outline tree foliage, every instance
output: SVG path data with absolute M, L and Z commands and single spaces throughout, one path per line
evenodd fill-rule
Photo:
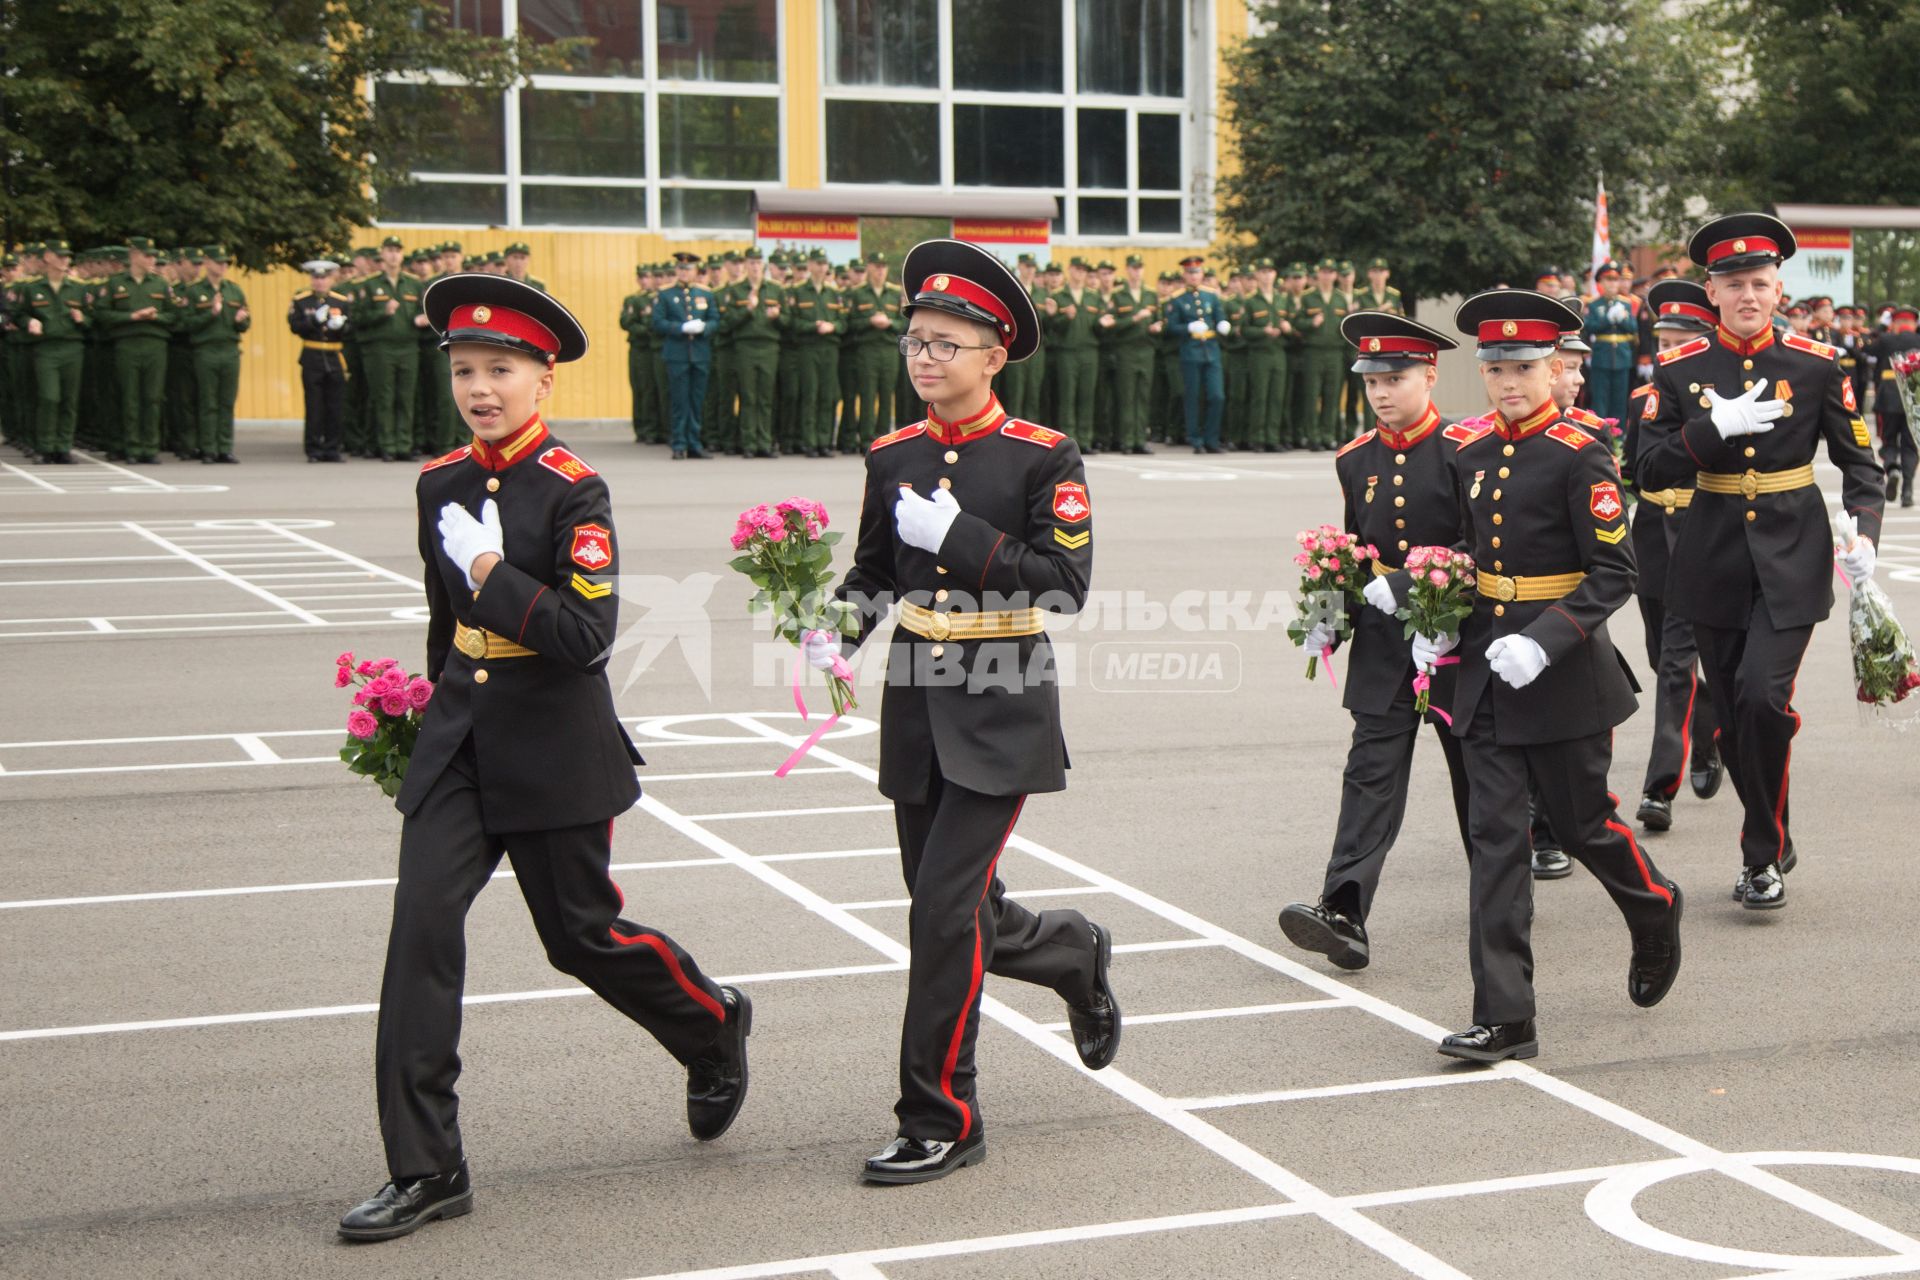
M 62 234 L 78 247 L 146 233 L 165 243 L 224 243 L 250 268 L 298 260 L 320 248 L 339 248 L 374 216 L 370 188 L 402 184 L 406 150 L 435 122 L 393 111 L 374 114 L 364 88 L 384 77 L 442 70 L 496 91 L 520 80 L 539 58 L 565 56 L 564 43 L 540 47 L 451 27 L 443 6 L 419 0 L 0 0 L 0 166 L 0 229 L 10 241 Z
M 1222 182 L 1225 219 L 1276 259 L 1386 256 L 1409 297 L 1472 291 L 1500 282 L 1524 283 L 1545 263 L 1584 268 L 1590 244 L 1596 179 L 1605 174 L 1616 247 L 1633 239 L 1633 227 L 1669 236 L 1679 231 L 1691 174 L 1690 123 L 1709 107 L 1703 35 L 1656 0 L 1264 0 L 1253 7 L 1261 31 L 1234 50 L 1226 92 L 1239 168 Z

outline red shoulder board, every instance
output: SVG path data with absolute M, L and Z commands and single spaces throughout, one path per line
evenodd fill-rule
M 1576 406 L 1572 406 L 1566 412 L 1566 417 L 1584 428 L 1604 428 L 1606 421 L 1590 410 Z
M 1838 349 L 1790 330 L 1780 339 L 1785 346 L 1819 356 L 1829 361 L 1837 359 Z
M 539 464 L 567 479 L 572 484 L 588 476 L 597 475 L 596 471 L 582 460 L 563 447 L 554 446 L 542 453 L 537 460 Z
M 1645 383 L 1637 386 L 1632 389 L 1629 394 L 1630 400 L 1644 397 L 1653 390 L 1652 383 Z
M 1713 344 L 1710 336 L 1703 335 L 1681 345 L 1659 353 L 1658 358 L 1659 363 L 1664 366 L 1707 350 Z
M 1576 450 L 1594 442 L 1594 437 L 1567 422 L 1562 422 L 1548 428 L 1544 434 Z
M 423 473 L 437 469 L 465 459 L 471 454 L 471 445 L 466 445 L 425 463 L 421 469 Z
M 1446 429 L 1447 438 L 1457 440 L 1459 448 L 1463 449 L 1490 434 L 1494 428 L 1487 426 L 1475 429 L 1457 424 Z
M 1340 457 L 1371 440 L 1377 435 L 1373 429 L 1359 435 L 1338 449 L 1336 453 L 1336 458 Z
M 902 428 L 877 438 L 870 445 L 869 452 L 875 452 L 889 445 L 924 434 L 927 429 L 924 422 Z
M 1061 441 L 1067 438 L 1065 434 L 1036 424 L 1017 419 L 1010 421 L 1001 428 L 1001 434 L 1049 449 L 1056 447 Z

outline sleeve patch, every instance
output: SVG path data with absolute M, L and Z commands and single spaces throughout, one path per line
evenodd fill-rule
M 1091 537 L 1091 530 L 1085 530 L 1078 533 L 1069 533 L 1063 529 L 1056 527 L 1053 531 L 1053 539 L 1061 546 L 1070 550 L 1076 550 L 1081 549 L 1089 545 Z
M 1659 365 L 1664 367 L 1676 361 L 1696 355 L 1707 350 L 1711 344 L 1711 337 L 1702 336 L 1658 354 Z
M 423 473 L 437 469 L 465 459 L 471 454 L 471 445 L 459 448 L 424 464 L 421 469 Z
M 1577 450 L 1594 443 L 1594 437 L 1568 423 L 1562 422 L 1546 429 L 1545 434 L 1570 448 Z
M 612 533 L 605 527 L 590 523 L 574 527 L 569 559 L 588 570 L 601 570 L 612 562 Z
M 1651 421 L 1657 417 L 1659 412 L 1660 400 L 1658 391 L 1649 385 L 1647 391 L 1642 408 L 1641 416 L 1644 421 Z
M 1340 457 L 1373 439 L 1377 433 L 1373 429 L 1361 434 L 1338 449 L 1336 453 L 1336 458 Z M 1458 428 L 1447 428 L 1449 434 Z
M 1590 512 L 1595 518 L 1604 522 L 1611 522 L 1619 518 L 1624 512 L 1624 506 L 1618 486 L 1612 481 L 1593 484 L 1590 489 Z
M 1854 393 L 1851 379 L 1841 379 L 1843 405 L 1849 413 L 1858 413 L 1857 401 Z
M 1623 540 L 1628 531 L 1628 526 L 1623 524 L 1611 530 L 1596 528 L 1594 532 L 1596 537 L 1600 542 L 1611 545 L 1617 545 Z
M 596 583 L 576 572 L 571 575 L 570 585 L 579 595 L 588 600 L 597 600 L 607 597 L 612 593 L 614 584 L 610 581 Z
M 563 447 L 554 446 L 540 455 L 537 459 L 538 463 L 573 483 L 598 473 L 582 460 Z
M 1042 426 L 1016 419 L 1008 422 L 1001 429 L 1001 434 L 1012 438 L 1019 439 L 1050 449 L 1055 447 L 1066 438 L 1064 434 Z
M 927 428 L 923 422 L 906 427 L 876 438 L 869 447 L 869 452 L 876 452 L 885 447 L 924 434 Z
M 1053 501 L 1053 511 L 1056 517 L 1067 523 L 1079 523 L 1089 518 L 1091 513 L 1090 498 L 1084 485 L 1076 482 L 1063 482 L 1056 485 Z

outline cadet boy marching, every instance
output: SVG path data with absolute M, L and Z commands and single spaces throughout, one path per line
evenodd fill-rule
M 882 1183 L 926 1182 L 986 1158 L 974 1066 L 983 977 L 988 972 L 1050 987 L 1065 1000 L 1077 1052 L 1090 1070 L 1112 1062 L 1122 1024 L 1107 978 L 1112 939 L 1074 910 L 1030 912 L 1007 895 L 996 866 L 1028 795 L 1064 789 L 1066 760 L 1053 655 L 1042 624 L 1043 609 L 1073 613 L 1087 596 L 1092 560 L 1091 507 L 1078 447 L 1064 434 L 1007 416 L 990 387 L 1005 361 L 1025 359 L 1039 343 L 1039 318 L 1028 293 L 997 259 L 972 245 L 938 239 L 917 245 L 902 264 L 908 331 L 899 344 L 929 417 L 873 442 L 854 562 L 836 595 L 859 605 L 862 627 L 855 641 L 815 631 L 805 640 L 806 661 L 823 670 L 873 632 L 895 596 L 901 601 L 881 713 L 879 788 L 893 803 L 910 906 L 910 959 L 895 1140 L 864 1164 L 863 1178 Z

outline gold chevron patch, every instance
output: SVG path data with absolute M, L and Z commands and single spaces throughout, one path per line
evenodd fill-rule
M 571 575 L 570 586 L 585 599 L 596 600 L 609 596 L 613 590 L 613 582 L 594 583 L 578 573 Z
M 1071 534 L 1060 528 L 1054 528 L 1053 533 L 1054 539 L 1060 545 L 1068 549 L 1077 550 L 1089 545 L 1091 537 L 1091 530 Z
M 1595 537 L 1603 543 L 1612 544 L 1618 544 L 1626 536 L 1628 529 L 1624 523 L 1621 527 L 1611 530 L 1595 528 Z
M 1852 418 L 1850 423 L 1854 440 L 1860 448 L 1871 448 L 1871 439 L 1867 427 L 1862 418 L 1857 416 Z

